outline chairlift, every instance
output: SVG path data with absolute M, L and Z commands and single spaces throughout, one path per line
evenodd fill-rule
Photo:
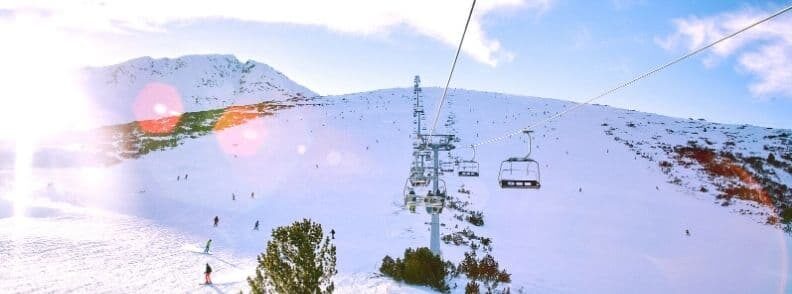
M 452 161 L 441 161 L 440 164 L 440 171 L 444 173 L 447 172 L 453 173 L 454 171 L 454 162 Z
M 458 176 L 465 177 L 478 177 L 479 175 L 479 163 L 475 161 L 469 161 L 465 160 L 460 163 L 460 169 L 458 172 Z
M 530 158 L 531 152 L 531 131 L 525 130 L 524 133 L 528 135 L 529 142 L 528 154 L 522 157 L 511 157 L 503 161 L 502 161 L 498 178 L 499 182 L 501 188 L 530 189 L 538 189 L 541 187 L 540 180 L 540 166 L 538 162 Z
M 413 174 L 410 178 L 410 183 L 414 186 L 426 186 L 429 184 L 430 180 L 426 175 L 420 174 Z
M 427 192 L 427 196 L 423 199 L 425 208 L 427 213 L 441 213 L 447 196 L 446 192 L 446 188 L 445 181 L 439 179 L 438 186 L 438 192 L 436 196 L 434 192 L 432 189 Z
M 405 181 L 403 194 L 404 198 L 404 206 L 414 213 L 416 208 L 417 203 L 419 198 L 415 190 L 415 186 L 412 186 L 409 179 Z
M 412 186 L 409 179 L 405 182 L 405 183 L 403 191 L 405 205 L 412 203 L 414 204 L 417 200 L 417 197 L 414 186 Z
M 413 165 L 413 167 L 411 167 L 409 181 L 412 186 L 426 186 L 429 184 L 430 180 L 428 176 L 427 176 L 425 172 L 425 168 L 422 167 L 418 165 Z
M 479 177 L 479 163 L 475 159 L 475 147 L 471 146 L 473 149 L 473 156 L 471 160 L 464 160 L 460 161 L 459 166 L 458 176 L 463 177 Z

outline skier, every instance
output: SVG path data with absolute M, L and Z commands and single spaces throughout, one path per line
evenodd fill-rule
M 333 229 L 331 229 L 331 238 L 334 239 L 335 239 L 335 230 Z
M 178 176 L 177 177 L 177 181 L 181 180 L 180 179 L 180 175 Z
M 690 233 L 688 229 L 686 229 L 685 232 L 687 236 L 690 236 Z
M 204 253 L 208 254 L 209 252 L 210 247 L 212 240 L 213 239 L 209 239 L 206 244 L 205 246 Z
M 206 263 L 205 274 L 205 284 L 212 284 L 210 274 L 211 276 L 212 270 L 212 268 L 208 265 L 210 264 Z
M 259 222 L 257 219 L 255 223 L 254 222 L 254 226 L 253 230 L 259 230 Z
M 252 199 L 256 198 L 254 196 L 254 192 L 251 192 L 251 196 L 250 194 L 251 199 Z
M 188 178 L 188 174 L 185 174 L 185 177 L 184 177 L 186 181 Z
M 219 222 L 219 217 L 217 216 L 215 216 L 214 221 L 214 227 L 217 227 Z
M 236 194 L 232 193 L 232 200 L 235 200 L 235 195 Z

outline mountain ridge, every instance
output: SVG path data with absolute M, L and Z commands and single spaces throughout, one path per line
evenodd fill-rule
M 81 79 L 86 96 L 100 114 L 96 125 L 104 125 L 127 122 L 134 120 L 157 119 L 170 113 L 154 113 L 146 110 L 156 105 L 135 105 L 151 96 L 161 95 L 165 92 L 174 97 L 166 109 L 179 113 L 183 112 L 207 110 L 237 104 L 247 104 L 265 101 L 278 101 L 296 97 L 309 97 L 318 95 L 309 89 L 291 80 L 281 72 L 266 64 L 251 60 L 242 62 L 233 55 L 188 55 L 175 58 L 154 58 L 146 56 L 132 59 L 118 64 L 99 67 L 88 67 L 82 70 Z M 159 86 L 152 89 L 146 89 L 151 85 Z M 142 110 L 135 107 L 146 108 Z

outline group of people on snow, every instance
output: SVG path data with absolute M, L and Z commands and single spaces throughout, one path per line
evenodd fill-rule
M 205 274 L 205 284 L 212 284 L 211 277 L 212 269 L 208 263 L 206 263 Z M 203 252 L 205 254 L 210 254 L 210 248 L 212 243 L 212 239 L 208 239 L 205 245 Z M 257 219 L 254 224 L 253 230 L 259 230 L 260 223 Z M 214 219 L 214 227 L 217 227 L 219 223 L 219 217 L 215 215 Z M 331 229 L 330 233 L 332 239 L 335 239 L 335 230 Z
M 212 284 L 211 277 L 212 269 L 208 263 L 206 263 L 205 276 L 205 284 Z M 212 239 L 208 239 L 205 245 L 203 252 L 205 254 L 210 254 L 210 248 L 212 243 Z M 213 219 L 213 226 L 218 228 L 219 222 L 219 216 L 215 216 Z M 256 220 L 252 229 L 257 231 L 259 230 L 260 222 L 259 220 Z M 332 229 L 331 233 L 334 237 L 335 231 Z M 253 195 L 251 193 L 251 198 Z

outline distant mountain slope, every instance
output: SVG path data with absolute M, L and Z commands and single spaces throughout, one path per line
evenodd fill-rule
M 605 120 L 602 125 L 606 134 L 635 152 L 636 156 L 657 163 L 659 169 L 668 175 L 668 182 L 688 188 L 692 192 L 715 196 L 715 202 L 725 207 L 733 204 L 735 199 L 747 200 L 755 208 L 762 206 L 770 210 L 736 208 L 736 212 L 755 216 L 757 221 L 775 225 L 786 215 L 787 221 L 792 218 L 792 130 L 765 128 L 746 125 L 730 125 L 690 119 L 685 120 L 632 111 L 616 110 L 617 115 Z M 789 223 L 785 225 L 784 230 L 792 230 Z
M 167 105 L 169 109 L 179 112 L 187 112 L 214 109 L 236 104 L 249 104 L 264 101 L 277 101 L 297 97 L 306 97 L 317 96 L 314 92 L 294 82 L 280 72 L 265 64 L 250 60 L 242 62 L 232 55 L 191 55 L 172 59 L 168 58 L 155 59 L 148 57 L 137 58 L 120 64 L 102 67 L 88 68 L 83 71 L 84 86 L 86 94 L 99 111 L 103 112 L 97 120 L 102 124 L 113 124 L 138 120 L 158 118 L 153 114 L 135 108 L 140 102 L 147 86 L 158 85 L 175 89 L 180 105 Z

